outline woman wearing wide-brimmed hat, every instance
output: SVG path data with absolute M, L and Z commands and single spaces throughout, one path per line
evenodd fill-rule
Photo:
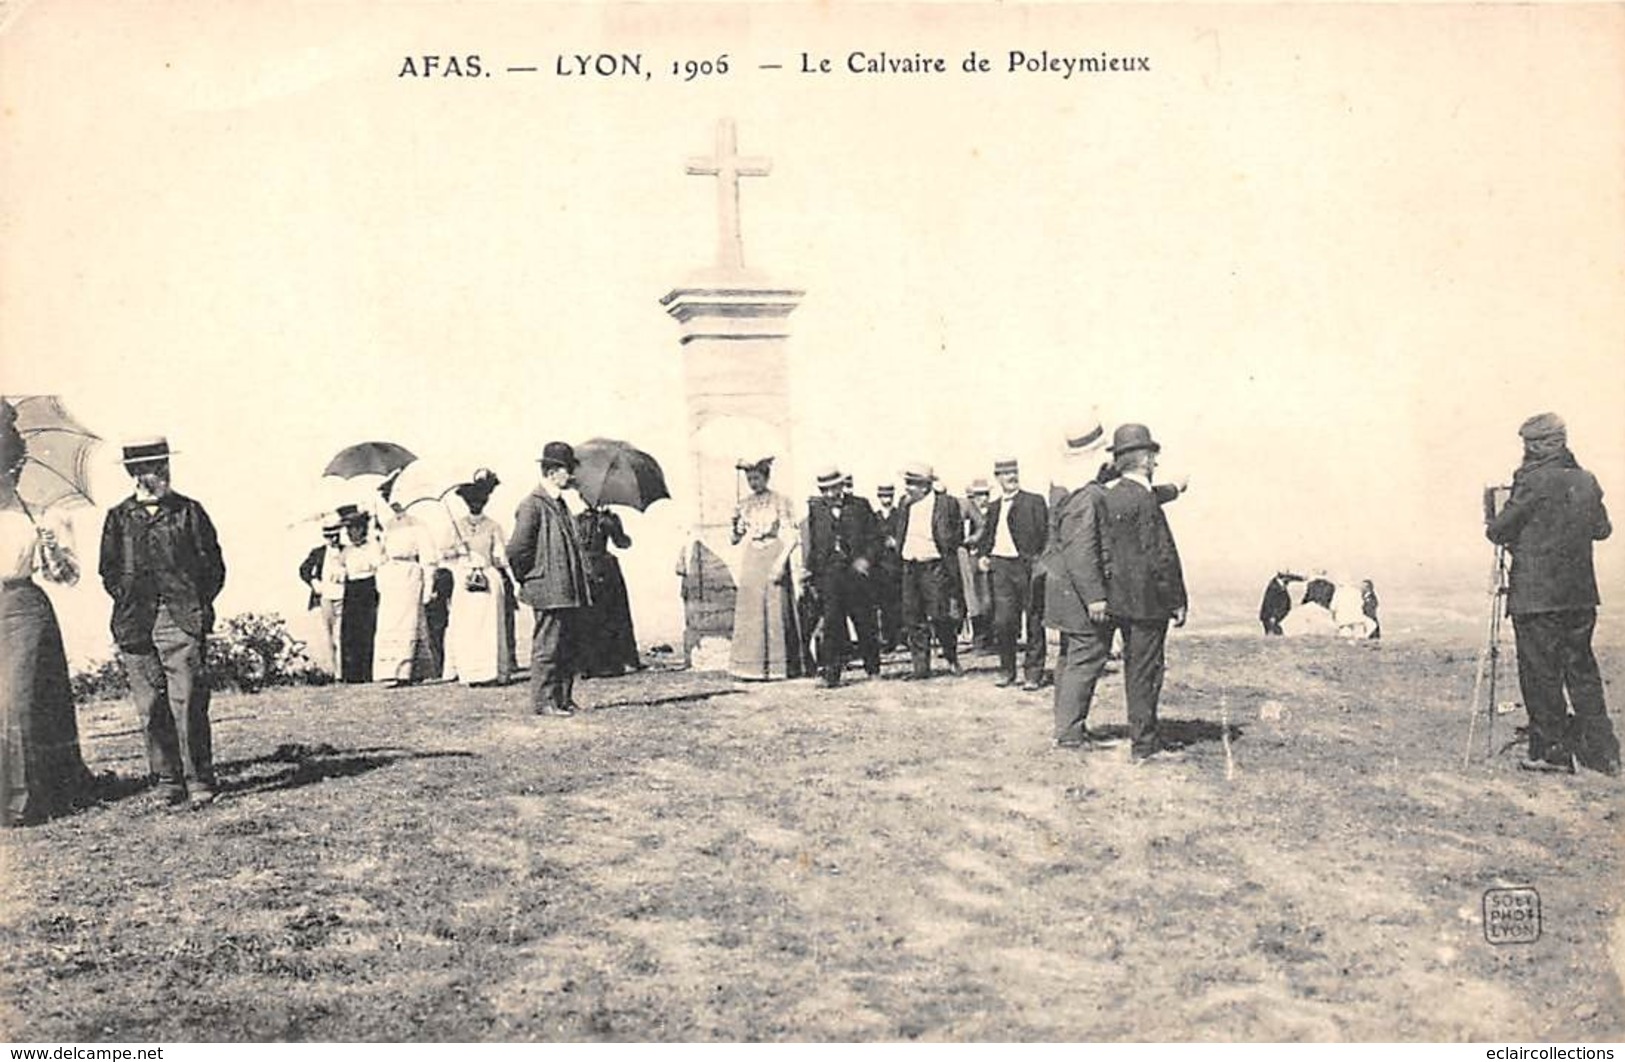
M 384 560 L 377 569 L 378 615 L 373 654 L 373 681 L 395 686 L 418 682 L 430 675 L 432 668 L 425 608 L 432 595 L 432 579 L 438 556 L 424 526 L 400 504 L 392 501 L 393 476 L 378 489 L 384 503 L 377 508 L 377 529 Z
M 51 531 L 36 526 L 16 494 L 17 477 L 27 449 L 14 424 L 15 414 L 9 403 L 4 404 L 0 443 L 0 606 L 0 734 L 0 822 L 8 826 L 35 822 L 67 809 L 91 795 L 91 776 L 81 757 L 71 684 L 59 626 L 50 600 L 32 578 L 36 570 L 51 580 L 70 584 L 78 580 L 77 564 Z
M 798 677 L 802 674 L 800 642 L 788 564 L 798 538 L 797 523 L 788 499 L 768 488 L 773 458 L 740 462 L 736 466 L 745 476 L 750 492 L 740 503 L 733 520 L 731 540 L 743 550 L 739 571 L 730 658 L 730 674 L 746 680 L 768 680 Z
M 508 601 L 508 562 L 505 551 L 506 534 L 497 521 L 483 512 L 500 479 L 488 469 L 477 469 L 470 481 L 454 488 L 467 507 L 469 514 L 454 521 L 458 554 L 451 567 L 455 578 L 447 636 L 448 664 L 462 683 L 469 685 L 495 685 L 509 682 L 514 668 L 510 628 L 512 614 Z

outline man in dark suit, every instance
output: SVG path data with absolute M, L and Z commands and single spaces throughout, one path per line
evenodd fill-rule
M 958 499 L 933 489 L 933 472 L 927 464 L 912 464 L 904 472 L 906 497 L 899 509 L 898 541 L 902 565 L 902 611 L 911 653 L 911 679 L 924 679 L 930 676 L 930 642 L 934 635 L 953 675 L 963 674 L 957 655 L 957 633 L 961 621 L 958 552 L 964 541 L 964 517 Z
M 1593 542 L 1606 539 L 1612 531 L 1596 478 L 1581 467 L 1567 446 L 1565 424 L 1553 413 L 1532 416 L 1519 428 L 1525 455 L 1504 506 L 1486 505 L 1486 536 L 1512 553 L 1507 609 L 1514 626 L 1520 687 L 1529 719 L 1527 756 L 1519 765 L 1528 770 L 1573 772 L 1575 762 L 1604 774 L 1618 775 L 1620 767 L 1619 745 L 1608 717 L 1603 685 L 1591 643 L 1599 600 L 1593 561 Z
M 816 477 L 820 495 L 809 501 L 805 557 L 821 606 L 822 643 L 819 666 L 825 687 L 837 687 L 849 653 L 848 620 L 853 628 L 866 673 L 873 676 L 880 672 L 880 655 L 875 626 L 874 601 L 870 587 L 870 574 L 878 544 L 875 517 L 867 501 L 845 494 L 841 471 L 830 466 Z
M 520 598 L 534 610 L 535 622 L 530 673 L 532 707 L 536 715 L 566 717 L 574 715 L 573 686 L 577 668 L 577 628 L 581 609 L 592 602 L 575 520 L 562 501 L 561 492 L 569 486 L 578 463 L 571 446 L 562 442 L 548 442 L 540 459 L 541 483 L 521 502 L 516 512 L 515 528 L 506 550 L 511 569 L 520 583 Z
M 1188 604 L 1179 555 L 1161 505 L 1152 487 L 1160 447 L 1143 424 L 1123 424 L 1116 429 L 1110 449 L 1120 476 L 1105 492 L 1102 506 L 1107 608 L 1122 633 L 1125 689 L 1132 751 L 1136 763 L 1178 751 L 1159 737 L 1157 713 L 1165 666 L 1165 642 L 1169 624 L 1183 626 Z
M 223 587 L 226 571 L 215 528 L 201 504 L 172 490 L 168 440 L 159 437 L 132 442 L 123 447 L 123 464 L 134 481 L 134 493 L 106 513 L 98 568 L 105 589 L 113 601 L 111 630 L 129 676 L 131 696 L 140 716 L 150 770 L 157 776 L 161 798 L 166 804 L 204 806 L 216 800 L 216 781 L 209 713 L 211 697 L 206 665 L 206 640 L 215 620 L 213 603 Z
M 345 588 L 344 555 L 342 540 L 344 526 L 341 518 L 336 513 L 324 522 L 322 529 L 324 544 L 313 549 L 299 568 L 299 577 L 310 589 L 307 605 L 308 610 L 320 610 L 318 635 L 311 645 L 317 666 L 337 677 L 341 675 L 340 658 L 343 596 Z
M 1040 495 L 1020 489 L 1018 462 L 1012 458 L 997 460 L 993 470 L 1003 493 L 988 506 L 982 534 L 974 547 L 979 568 L 987 573 L 991 584 L 993 637 L 999 654 L 1000 676 L 995 685 L 1005 689 L 1017 682 L 1016 644 L 1025 623 L 1026 649 L 1023 664 L 1025 690 L 1038 690 L 1046 656 L 1041 598 L 1034 600 L 1033 589 L 1035 564 L 1044 549 L 1048 534 L 1048 506 Z
M 875 568 L 871 574 L 876 593 L 880 643 L 883 651 L 890 652 L 901 644 L 903 633 L 901 614 L 901 587 L 902 565 L 900 550 L 900 534 L 901 510 L 895 506 L 895 487 L 891 484 L 880 484 L 876 491 L 879 507 L 876 512 L 877 530 L 880 541 Z
M 1053 488 L 1046 546 L 1039 565 L 1043 573 L 1043 623 L 1060 634 L 1054 693 L 1054 739 L 1059 748 L 1086 750 L 1116 744 L 1098 737 L 1086 728 L 1095 688 L 1108 660 L 1115 631 L 1108 614 L 1104 542 L 1104 488 L 1095 467 L 1107 438 L 1097 416 L 1087 422 L 1066 434 L 1063 455 L 1067 484 Z

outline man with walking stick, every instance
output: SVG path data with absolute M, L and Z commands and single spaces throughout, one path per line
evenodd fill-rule
M 1619 746 L 1607 714 L 1602 682 L 1591 644 L 1599 600 L 1593 564 L 1593 542 L 1605 539 L 1612 532 L 1596 478 L 1581 467 L 1567 446 L 1565 424 L 1556 414 L 1544 413 L 1527 419 L 1518 431 L 1524 445 L 1523 463 L 1514 474 L 1510 497 L 1498 508 L 1487 506 L 1486 536 L 1511 554 L 1507 611 L 1513 621 L 1520 686 L 1529 719 L 1527 754 L 1519 766 L 1528 770 L 1573 773 L 1575 762 L 1610 776 L 1619 774 Z

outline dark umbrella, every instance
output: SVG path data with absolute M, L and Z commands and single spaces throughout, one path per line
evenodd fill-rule
M 578 491 L 589 506 L 622 505 L 642 511 L 657 500 L 670 497 L 660 465 L 653 457 L 623 441 L 595 437 L 574 448 L 579 465 L 575 473 Z
M 324 470 L 323 475 L 347 478 L 369 474 L 387 474 L 398 470 L 416 460 L 416 454 L 397 444 L 380 441 L 368 441 L 346 447 L 331 459 Z
M 3 400 L 14 410 L 16 429 L 25 442 L 27 450 L 16 488 L 18 496 L 29 511 L 38 512 L 59 504 L 94 505 L 88 483 L 87 468 L 89 455 L 101 439 L 75 420 L 54 394 L 7 397 Z

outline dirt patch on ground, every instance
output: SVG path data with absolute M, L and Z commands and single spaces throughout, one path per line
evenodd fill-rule
M 225 797 L 208 812 L 167 813 L 144 791 L 3 839 L 4 1035 L 21 1040 L 1019 1039 L 1024 1040 L 1616 1040 L 1623 1037 L 1620 782 L 1521 774 L 1511 753 L 1462 769 L 1473 649 L 1184 636 L 1173 639 L 1163 718 L 1192 745 L 1184 763 L 1137 767 L 1113 753 L 1078 755 L 1049 747 L 1049 694 L 994 689 L 988 658 L 967 676 L 919 684 L 860 677 L 836 692 L 805 682 L 739 686 L 718 675 L 655 671 L 582 685 L 587 712 L 571 721 L 529 717 L 526 687 L 292 690 L 219 700 L 215 712 Z M 1539 889 L 1545 926 L 1536 944 L 1489 946 L 1479 918 L 1485 888 L 1527 884 Z M 141 747 L 123 705 L 84 713 L 86 754 L 94 766 L 137 774 Z M 1123 725 L 1121 686 L 1108 679 L 1093 723 Z

